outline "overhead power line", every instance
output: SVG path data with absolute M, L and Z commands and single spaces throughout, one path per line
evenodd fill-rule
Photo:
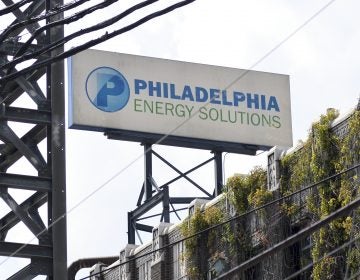
M 360 239 L 360 235 L 354 238 L 353 238 L 347 242 L 338 247 L 331 251 L 332 252 L 327 253 L 318 259 L 318 260 L 307 265 L 286 278 L 283 280 L 289 280 L 294 278 L 300 275 L 311 268 L 316 264 L 321 262 L 324 259 L 335 254 L 340 251 L 344 250 L 345 248 L 349 247 Z M 344 280 L 348 280 L 346 277 Z M 347 275 L 347 274 L 348 273 L 344 274 Z
M 52 42 L 39 50 L 22 56 L 14 59 L 14 60 L 5 64 L 1 65 L 0 69 L 7 67 L 11 67 L 13 63 L 16 64 L 23 62 L 27 60 L 32 59 L 51 51 L 55 49 L 64 46 L 68 42 L 73 39 L 83 35 L 88 34 L 92 32 L 100 30 L 113 24 L 124 18 L 134 12 L 160 0 L 147 0 L 129 8 L 123 12 L 109 19 L 99 23 L 90 27 L 85 28 L 66 36 L 60 40 Z
M 5 9 L 0 10 L 0 16 L 2 16 L 6 14 L 10 13 L 15 10 L 20 8 L 26 4 L 34 1 L 32 0 L 22 0 L 18 2 L 4 8 Z
M 119 0 L 107 0 L 91 7 L 76 13 L 70 17 L 49 23 L 35 30 L 35 31 L 31 36 L 19 49 L 15 54 L 14 58 L 18 57 L 24 54 L 36 37 L 45 31 L 57 26 L 61 26 L 77 21 L 82 18 L 98 10 L 105 8 L 118 1 Z M 10 73 L 18 62 L 14 60 L 0 67 L 2 69 L 8 67 L 7 73 Z
M 5 29 L 0 31 L 4 31 L 0 35 L 0 42 L 4 42 L 6 40 L 10 41 L 14 39 L 18 38 L 18 36 L 14 37 L 7 37 L 12 35 L 11 34 L 11 33 L 20 28 L 30 25 L 39 21 L 48 19 L 53 16 L 57 15 L 63 12 L 68 11 L 81 5 L 91 0 L 77 0 L 79 1 L 74 1 L 63 5 L 59 7 L 56 7 L 48 11 L 44 14 L 28 18 L 28 19 L 18 22 L 9 26 Z
M 30 72 L 59 61 L 76 54 L 82 51 L 106 41 L 119 35 L 127 32 L 155 18 L 159 17 L 191 3 L 197 0 L 184 0 L 156 12 L 150 14 L 133 23 L 126 26 L 120 29 L 114 31 L 110 33 L 107 32 L 102 36 L 96 39 L 91 40 L 81 45 L 64 52 L 54 57 L 42 60 L 33 64 L 30 66 L 16 72 L 4 76 L 0 78 L 0 84 L 5 82 L 16 78 Z
M 229 279 L 233 274 L 238 274 L 243 272 L 247 269 L 257 264 L 266 258 L 281 250 L 286 248 L 301 240 L 317 231 L 331 222 L 336 219 L 342 217 L 346 215 L 352 211 L 360 207 L 360 197 L 347 205 L 335 211 L 323 219 L 317 222 L 310 226 L 305 228 L 292 236 L 282 241 L 261 253 L 254 257 L 231 269 L 227 272 L 216 278 L 214 280 Z
M 215 278 L 218 279 L 227 279 L 234 273 L 239 273 L 238 269 L 243 271 L 259 262 L 263 259 L 282 249 L 286 248 L 318 230 L 329 223 L 333 220 L 343 216 L 360 207 L 360 197 L 347 205 L 335 211 L 323 219 L 309 226 L 288 238 L 282 241 L 245 262 L 231 270 L 227 272 L 226 276 L 220 275 L 224 278 Z M 360 163 L 359 163 L 341 172 L 332 175 L 324 179 L 292 193 L 271 201 L 270 202 L 229 219 L 188 236 L 168 244 L 158 249 L 152 250 L 135 257 L 133 257 L 129 260 L 122 263 L 103 270 L 101 272 L 91 275 L 94 276 L 101 275 L 109 272 L 121 266 L 155 253 L 163 251 L 172 247 L 177 244 L 202 235 L 207 233 L 212 230 L 219 228 L 229 223 L 246 217 L 254 213 L 262 210 L 269 206 L 271 207 L 279 202 L 284 201 L 298 194 L 303 191 L 316 187 L 326 182 L 334 179 L 355 169 L 360 167 Z M 79 279 L 82 280 L 88 279 L 91 277 L 89 276 Z

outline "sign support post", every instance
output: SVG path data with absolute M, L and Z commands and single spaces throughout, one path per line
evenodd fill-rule
M 214 155 L 215 173 L 215 196 L 217 196 L 221 194 L 222 193 L 223 185 L 223 167 L 222 152 L 218 151 L 213 151 Z
M 145 201 L 147 201 L 151 198 L 153 193 L 152 180 L 152 145 L 147 143 L 143 143 L 144 149 L 144 181 L 145 197 Z

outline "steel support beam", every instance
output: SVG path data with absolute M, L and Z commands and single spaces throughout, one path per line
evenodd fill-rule
M 0 144 L 0 197 L 9 207 L 11 211 L 0 218 L 0 256 L 27 258 L 31 263 L 8 278 L 12 280 L 23 279 L 33 279 L 40 275 L 47 276 L 48 280 L 67 280 L 66 207 L 65 162 L 65 126 L 64 63 L 60 62 L 50 66 L 39 69 L 6 82 L 0 82 L 0 139 L 4 142 Z M 30 24 L 0 32 L 0 64 L 5 64 L 9 61 L 8 55 L 13 56 L 23 46 L 23 42 L 18 40 L 24 30 L 33 34 L 40 25 L 36 22 Z M 32 2 L 24 9 L 15 8 L 12 12 L 16 19 L 9 26 L 18 23 L 31 17 L 35 17 L 42 13 L 63 5 L 63 0 L 41 0 Z M 62 39 L 64 35 L 63 26 L 58 26 L 40 34 L 33 43 L 27 48 L 26 52 L 33 52 L 52 42 Z M 12 228 L 22 222 L 38 240 L 39 245 L 26 244 L 27 239 L 22 243 L 13 243 L 7 241 Z M 33 174 L 11 173 L 6 171 L 21 158 L 25 158 L 35 168 Z M 10 189 L 37 191 L 19 204 L 15 200 L 9 193 Z M 24 135 L 20 136 L 6 122 L 12 122 L 34 124 Z M 37 109 L 28 109 L 26 104 L 16 107 L 11 105 L 24 93 L 28 94 Z M 43 204 L 47 204 L 48 214 L 48 220 L 44 221 L 38 210 Z M 47 142 L 46 159 L 41 153 L 38 145 L 43 139 Z M 17 69 L 13 67 L 7 68 L 3 67 L 0 71 L 0 78 L 12 71 L 16 73 Z M 48 19 L 47 23 L 64 18 L 60 13 Z M 15 1 L 9 0 L 0 0 L 7 6 L 12 5 Z M 40 80 L 45 74 L 46 84 L 39 85 Z M 50 55 L 56 56 L 63 49 L 59 48 Z M 44 57 L 37 57 L 38 61 Z M 28 191 L 23 193 L 28 196 Z
M 170 222 L 170 204 L 169 191 L 167 186 L 163 191 L 164 193 L 163 202 L 162 200 L 163 206 L 162 221 L 168 223 Z
M 52 213 L 50 222 L 53 241 L 53 280 L 62 280 L 67 278 L 67 251 L 66 212 L 66 182 L 65 159 L 65 113 L 64 80 L 64 60 L 51 65 L 48 69 L 48 73 L 47 78 L 49 91 L 47 96 L 51 103 L 51 132 L 51 137 L 48 136 L 48 150 L 51 150 L 51 156 L 48 160 L 51 166 L 50 171 L 52 175 L 52 196 L 49 202 L 49 210 Z M 64 26 L 60 25 L 50 30 L 50 42 L 61 40 L 64 36 Z M 63 5 L 63 0 L 47 0 L 47 9 L 52 9 Z M 64 13 L 59 13 L 50 19 L 50 21 L 62 20 Z M 64 48 L 59 48 L 50 54 L 55 57 L 58 53 L 63 52 Z
M 0 196 L 15 214 L 28 228 L 34 235 L 35 236 L 45 236 L 47 232 L 47 231 L 43 224 L 39 223 L 39 221 L 32 219 L 32 218 L 29 213 L 19 206 L 10 194 L 5 190 L 0 189 Z M 46 241 L 47 243 L 48 241 L 48 237 Z
M 128 244 L 135 244 L 135 236 L 136 230 L 139 230 L 148 232 L 152 232 L 152 227 L 145 225 L 137 223 L 137 221 L 142 220 L 141 216 L 148 212 L 156 206 L 161 203 L 163 207 L 163 211 L 162 215 L 165 222 L 170 222 L 170 213 L 169 204 L 170 206 L 169 192 L 168 188 L 164 188 L 158 192 L 153 196 L 135 209 L 134 211 L 128 212 Z
M 215 185 L 214 196 L 217 196 L 221 194 L 222 193 L 223 185 L 223 169 L 222 152 L 218 151 L 213 151 L 214 155 L 215 181 Z
M 9 187 L 19 189 L 29 190 L 36 191 L 51 192 L 51 178 L 37 177 L 33 176 L 23 175 L 12 174 L 0 172 L 0 188 Z
M 23 46 L 23 44 L 22 42 L 12 41 L 5 41 L 7 42 L 3 42 L 0 47 L 0 53 L 11 56 L 14 56 L 16 52 L 15 51 Z M 34 52 L 39 50 L 44 47 L 43 46 L 31 44 L 28 49 L 29 52 Z
M 144 203 L 132 212 L 132 217 L 136 219 L 140 217 L 145 213 L 152 209 L 157 205 L 163 201 L 165 191 L 161 191 L 156 194 L 150 199 Z
M 6 280 L 28 280 L 33 279 L 36 275 L 37 274 L 33 274 L 33 266 L 31 263 L 13 275 Z
M 192 202 L 193 200 L 198 199 L 211 199 L 208 197 L 171 197 L 170 199 L 170 203 L 173 204 L 188 204 Z
M 145 143 L 143 144 L 144 148 L 144 185 L 145 197 L 145 201 L 148 201 L 152 196 L 152 184 L 151 180 L 152 176 L 152 145 L 147 143 Z
M 22 157 L 22 155 L 20 151 L 16 149 L 16 148 L 12 143 L 8 143 L 1 146 L 0 147 L 0 171 L 4 171 Z M 22 137 L 21 136 L 21 141 L 27 145 L 31 146 L 36 145 L 46 138 L 46 126 L 37 125 L 34 127 Z
M 152 226 L 142 224 L 136 223 L 135 226 L 136 229 L 139 230 L 151 233 L 153 228 Z
M 111 129 L 105 131 L 105 135 L 110 139 L 119 140 L 132 141 L 144 143 L 157 143 L 161 139 L 161 145 L 167 145 L 179 147 L 183 147 L 206 150 L 214 150 L 226 152 L 236 153 L 250 155 L 255 155 L 258 150 L 268 150 L 272 147 L 268 146 L 244 144 L 228 142 L 216 141 L 204 139 L 197 139 L 170 135 L 165 138 L 162 134 L 147 133 L 131 131 L 123 130 L 109 130 Z
M 179 219 L 181 219 L 177 211 L 188 209 L 186 208 L 176 209 L 173 204 L 188 204 L 197 198 L 204 199 L 211 199 L 215 196 L 212 195 L 187 175 L 202 167 L 213 160 L 215 164 L 215 186 L 214 194 L 221 194 L 222 190 L 223 173 L 222 170 L 222 152 L 219 151 L 213 152 L 214 156 L 207 160 L 184 172 L 182 172 L 167 160 L 152 149 L 152 144 L 142 144 L 144 147 L 144 169 L 145 179 L 138 198 L 136 209 L 128 213 L 128 244 L 135 244 L 135 235 L 138 231 L 151 232 L 152 227 L 150 226 L 138 223 L 138 221 L 160 216 L 160 221 L 163 222 L 170 223 L 170 213 L 174 213 Z M 172 169 L 179 174 L 179 175 L 169 181 L 161 186 L 158 186 L 152 175 L 152 154 Z M 169 185 L 182 178 L 187 180 L 192 186 L 201 191 L 207 196 L 204 197 L 170 197 Z M 148 212 L 162 202 L 162 210 L 160 214 L 144 215 Z
M 7 124 L 6 122 L 2 121 L 0 121 L 0 139 L 7 143 L 12 143 L 12 144 L 22 155 L 26 157 L 31 164 L 40 172 L 44 171 L 46 168 L 46 163 L 41 154 L 35 154 L 31 147 L 30 147 L 23 142 L 16 134 Z
M 45 111 L 29 109 L 25 108 L 10 107 L 6 107 L 3 103 L 0 109 L 0 120 L 4 120 L 17 122 L 28 123 L 36 124 L 49 125 L 51 122 L 51 115 L 49 111 Z
M 201 191 L 210 197 L 212 197 L 210 193 L 208 192 L 198 184 L 195 182 L 185 174 L 183 173 L 168 161 L 164 158 L 154 151 L 153 150 L 153 154 L 156 156 L 170 167 L 179 174 L 180 174 L 180 178 L 184 178 L 192 184 Z
M 135 233 L 134 222 L 133 224 L 134 219 L 132 213 L 133 212 L 128 212 L 128 233 L 127 231 L 128 237 L 128 244 L 135 244 Z
M 36 277 L 38 275 L 49 275 L 51 272 L 50 268 L 51 260 L 52 259 L 38 258 L 31 258 L 31 263 L 19 271 L 8 278 L 7 280 L 17 280 L 32 279 Z
M 34 194 L 19 205 L 23 211 L 30 211 L 30 209 L 37 209 L 39 208 L 47 202 L 47 193 L 37 192 Z M 20 218 L 12 211 L 11 211 L 1 219 L 0 220 L 0 241 L 4 241 L 6 236 L 7 232 L 17 224 L 20 222 Z
M 19 243 L 7 242 L 0 242 L 0 256 L 7 256 L 23 258 L 35 258 L 33 257 L 51 259 L 53 256 L 53 254 L 51 246 L 41 245 L 23 244 Z

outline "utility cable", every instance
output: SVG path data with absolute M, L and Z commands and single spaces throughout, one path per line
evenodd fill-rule
M 349 247 L 358 240 L 360 239 L 360 235 L 355 238 L 353 238 L 347 242 L 337 247 L 333 250 L 331 252 L 327 253 L 318 259 L 318 260 L 307 265 L 300 270 L 299 270 L 286 278 L 283 280 L 288 280 L 292 279 L 297 276 L 301 275 L 302 273 L 306 271 L 312 267 L 316 264 L 320 262 L 324 259 L 328 257 L 333 255 L 339 251 L 343 250 L 347 247 Z
M 6 29 L 0 30 L 4 32 L 0 34 L 0 42 L 4 42 L 5 40 L 9 40 L 17 39 L 19 36 L 7 38 L 7 36 L 11 34 L 14 31 L 22 27 L 35 23 L 39 21 L 48 19 L 51 17 L 66 11 L 68 11 L 81 5 L 91 0 L 77 0 L 79 1 L 74 1 L 59 7 L 55 7 L 50 10 L 49 10 L 44 14 L 29 18 L 25 20 L 21 21 L 9 26 Z M 22 36 L 31 33 L 28 33 L 21 35 Z
M 116 16 L 90 27 L 82 29 L 69 35 L 68 35 L 61 39 L 51 43 L 37 51 L 27 54 L 15 59 L 9 63 L 3 64 L 0 68 L 8 67 L 9 64 L 12 65 L 12 63 L 20 63 L 51 51 L 57 48 L 61 47 L 66 43 L 73 39 L 86 34 L 102 29 L 111 25 L 115 23 L 129 15 L 134 12 L 160 0 L 147 0 L 129 8 L 123 12 Z
M 138 10 L 158 1 L 159 0 L 147 0 L 131 7 L 120 14 L 112 18 L 94 26 L 81 30 L 70 35 L 47 46 L 47 47 L 43 48 L 39 51 L 31 53 L 30 55 L 21 56 L 27 59 L 33 58 L 34 56 L 43 54 L 48 51 L 55 49 L 64 45 L 64 44 L 72 39 L 99 29 L 112 24 Z M 7 81 L 3 81 L 0 77 L 0 93 L 2 93 L 5 88 Z M 46 66 L 54 62 L 53 58 L 49 58 L 43 65 Z M 0 105 L 5 102 L 6 102 L 7 98 L 3 98 L 5 99 L 0 100 Z M 35 70 L 42 67 L 38 67 L 29 70 Z M 62 57 L 57 60 L 62 60 Z M 15 74 L 20 72 L 18 70 Z M 85 49 L 89 47 L 85 47 Z M 68 55 L 71 56 L 72 54 Z M 30 68 L 24 68 L 29 69 Z
M 181 239 L 174 242 L 166 245 L 161 248 L 152 251 L 133 258 L 127 262 L 121 264 L 125 264 L 153 253 L 155 253 L 171 247 L 177 244 L 193 238 L 203 234 L 205 234 L 212 230 L 216 229 L 225 225 L 231 222 L 242 219 L 252 214 L 262 210 L 267 207 L 272 206 L 293 196 L 297 195 L 300 191 L 295 191 L 292 193 L 287 195 L 271 201 L 261 206 L 255 208 L 236 216 L 226 220 L 226 221 L 217 224 L 200 231 Z M 300 190 L 302 191 L 307 190 L 311 188 L 316 187 L 327 181 L 332 180 L 357 168 L 360 167 L 360 163 L 359 163 L 341 172 L 332 175 L 320 181 L 310 185 Z M 111 268 L 116 268 L 115 266 Z
M 254 257 L 253 257 L 216 278 L 215 280 L 225 279 L 229 279 L 232 275 L 241 273 L 260 262 L 264 259 L 269 257 L 280 250 L 284 249 L 297 242 L 312 234 L 328 224 L 332 221 L 336 219 L 344 216 L 350 212 L 360 207 L 360 197 L 347 205 L 335 211 L 323 219 L 302 230 L 290 237 L 278 243 L 270 248 L 266 250 Z
M 86 9 L 76 13 L 73 15 L 64 19 L 59 20 L 51 22 L 35 30 L 35 31 L 31 36 L 19 49 L 16 53 L 15 52 L 14 58 L 16 58 L 22 55 L 27 49 L 31 44 L 34 39 L 44 31 L 55 27 L 61 25 L 61 26 L 66 25 L 70 23 L 75 22 L 84 17 L 98 10 L 104 9 L 105 8 L 109 6 L 118 1 L 119 0 L 105 0 L 105 1 Z M 6 67 L 9 67 L 8 72 L 8 73 L 12 73 L 11 72 L 17 63 L 15 60 L 12 61 L 6 64 Z M 5 66 L 1 66 L 0 69 L 6 68 L 5 67 Z
M 269 255 L 268 251 L 276 249 L 279 250 L 278 247 L 282 247 L 280 248 L 283 249 L 300 240 L 304 238 L 304 236 L 312 234 L 315 231 L 329 223 L 331 221 L 347 214 L 360 206 L 360 197 L 347 205 L 335 211 L 323 219 L 313 224 L 294 235 L 268 249 L 254 257 L 249 260 L 252 260 L 265 253 L 267 257 Z M 135 257 L 131 257 L 128 261 L 122 262 L 122 263 L 111 267 L 102 271 L 97 274 L 93 274 L 92 276 L 100 275 L 108 272 L 123 265 L 127 264 L 136 260 L 155 253 L 160 252 L 164 250 L 172 247 L 175 245 L 198 236 L 205 234 L 211 230 L 215 229 L 233 221 L 238 219 L 243 218 L 251 214 L 264 208 L 265 204 L 263 206 L 255 208 L 242 214 L 215 225 L 207 228 L 191 235 L 166 245 L 158 249 L 153 250 L 140 255 Z M 297 194 L 297 192 L 293 192 L 292 194 L 288 195 L 276 200 L 274 200 L 266 204 L 266 205 L 270 206 L 290 196 Z M 327 180 L 332 180 L 336 174 L 336 178 L 337 177 L 345 173 L 341 173 L 335 174 L 327 178 Z M 226 277 L 230 275 L 220 275 L 225 278 L 215 278 L 218 279 L 227 279 Z M 318 182 L 310 186 L 317 186 L 322 183 Z M 346 171 L 347 172 L 352 171 L 355 166 Z M 90 277 L 86 277 L 79 280 L 84 280 Z M 359 168 L 360 164 L 355 165 Z M 239 267 L 241 267 L 237 265 L 234 269 Z
M 22 0 L 18 2 L 8 6 L 0 10 L 0 16 L 2 16 L 6 14 L 10 13 L 15 10 L 20 8 L 26 4 L 34 1 L 32 0 Z
M 156 12 L 150 14 L 133 23 L 126 26 L 120 29 L 114 31 L 110 33 L 107 32 L 102 36 L 96 39 L 91 40 L 79 46 L 73 48 L 58 55 L 51 58 L 45 59 L 23 69 L 0 78 L 0 83 L 3 82 L 8 81 L 15 78 L 48 65 L 48 64 L 57 62 L 80 52 L 94 46 L 106 41 L 119 35 L 127 32 L 153 19 L 173 11 L 174 10 L 183 7 L 197 0 L 184 0 L 179 2 Z

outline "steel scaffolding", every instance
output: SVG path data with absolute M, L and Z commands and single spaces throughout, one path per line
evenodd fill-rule
M 26 258 L 30 263 L 8 278 L 13 280 L 18 279 L 32 279 L 40 275 L 45 275 L 49 279 L 67 279 L 67 253 L 66 220 L 65 216 L 66 210 L 65 159 L 64 74 L 64 65 L 62 61 L 40 69 L 33 71 L 11 80 L 0 82 L 0 196 L 12 211 L 0 218 L 0 255 L 9 258 Z M 0 0 L 8 7 L 13 6 L 12 13 L 15 19 L 9 26 L 39 15 L 63 4 L 63 0 L 45 0 L 31 1 L 21 9 L 15 6 L 13 0 Z M 41 26 L 37 22 L 17 28 L 0 41 L 0 64 L 8 63 L 8 56 L 14 56 L 23 44 L 19 36 L 24 32 L 32 34 Z M 28 49 L 35 50 L 54 41 L 61 39 L 64 35 L 64 26 L 58 26 L 40 34 Z M 7 241 L 12 233 L 11 229 L 22 222 L 38 240 L 37 244 L 27 244 L 28 240 L 17 243 Z M 35 169 L 35 175 L 30 176 L 19 172 L 15 174 L 8 171 L 20 158 L 25 158 Z M 12 105 L 24 94 L 28 94 L 38 109 L 19 108 Z M 32 124 L 25 134 L 19 136 L 12 128 L 13 122 Z M 22 190 L 26 199 L 20 203 L 9 193 L 13 189 Z M 39 208 L 47 204 L 47 222 L 39 215 Z M 47 23 L 63 18 L 64 14 L 60 13 L 49 18 Z M 39 147 L 40 142 L 46 143 L 46 152 Z M 50 55 L 54 56 L 64 50 L 59 48 Z M 1 70 L 0 77 L 5 77 L 9 72 Z M 45 57 L 38 57 L 34 62 L 38 62 Z M 46 90 L 41 87 L 44 82 L 45 76 Z M 18 71 L 14 67 L 10 73 Z M 0 37 L 4 34 L 3 30 Z

